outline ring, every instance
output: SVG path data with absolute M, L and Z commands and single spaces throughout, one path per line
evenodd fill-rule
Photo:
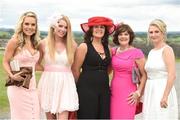
M 163 108 L 167 108 L 167 106 L 165 105 L 162 106 Z

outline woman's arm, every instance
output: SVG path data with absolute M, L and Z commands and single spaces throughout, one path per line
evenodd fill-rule
M 45 40 L 41 40 L 39 44 L 38 49 L 40 53 L 40 56 L 38 61 L 35 66 L 35 70 L 38 71 L 43 71 L 44 69 L 43 64 L 42 66 L 42 62 L 44 55 L 44 50 L 45 44 Z
M 17 43 L 18 43 L 17 39 L 12 38 L 12 40 L 11 38 L 7 44 L 4 54 L 3 61 L 3 65 L 4 69 L 8 74 L 9 76 L 13 76 L 12 71 L 11 73 L 10 63 L 11 59 L 12 59 L 14 54 L 16 53 Z
M 144 57 L 142 58 L 136 59 L 135 61 L 137 65 L 141 75 L 140 79 L 140 83 L 137 90 L 135 92 L 129 93 L 131 94 L 127 97 L 129 98 L 127 99 L 129 104 L 136 104 L 134 103 L 138 102 L 139 97 L 143 95 L 143 93 L 147 77 L 144 67 L 145 65 L 145 58 Z
M 175 62 L 175 56 L 172 48 L 170 47 L 166 47 L 163 52 L 163 57 L 167 70 L 168 74 L 166 86 L 164 91 L 163 96 L 161 100 L 161 107 L 167 107 L 168 104 L 167 103 L 168 97 L 171 90 L 173 86 L 174 82 L 176 78 Z
M 140 78 L 140 83 L 138 87 L 138 91 L 142 97 L 144 89 L 146 83 L 147 77 L 147 75 L 145 71 L 145 58 L 144 57 L 139 59 L 138 59 L 135 61 L 137 65 L 140 72 L 141 77 Z
M 78 79 L 80 74 L 80 70 L 85 58 L 87 51 L 87 47 L 86 43 L 84 43 L 80 44 L 80 45 L 76 50 L 74 58 L 74 61 L 72 65 L 72 72 L 76 81 L 76 83 Z
M 10 42 L 8 42 L 4 53 L 3 62 L 3 66 L 5 71 L 7 72 L 8 76 L 14 80 L 20 81 L 24 79 L 19 75 L 20 73 L 15 74 L 13 75 L 11 71 L 10 62 L 13 57 L 17 52 L 18 40 L 13 37 L 13 38 L 8 41 Z

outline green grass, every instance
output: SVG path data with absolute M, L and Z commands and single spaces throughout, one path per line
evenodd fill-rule
M 5 86 L 4 87 L 5 83 L 7 76 L 3 68 L 2 64 L 2 60 L 3 54 L 0 54 L 0 64 L 1 62 L 0 67 L 0 107 L 1 105 L 0 109 L 0 113 L 1 112 L 9 110 L 9 105 L 7 95 L 7 90 L 5 89 L 7 89 Z
M 177 57 L 176 62 L 180 62 L 180 58 L 178 58 Z

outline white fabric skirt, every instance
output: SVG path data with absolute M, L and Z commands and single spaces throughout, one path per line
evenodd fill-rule
M 177 120 L 178 118 L 178 107 L 177 100 L 176 91 L 173 85 L 170 93 L 168 97 L 168 107 L 166 108 L 161 108 L 160 106 L 160 102 L 163 96 L 164 91 L 166 86 L 167 80 L 165 79 L 155 79 L 151 80 L 147 80 L 145 88 L 143 104 L 143 110 L 142 117 L 143 115 L 143 120 Z
M 74 78 L 71 71 L 69 72 L 54 72 L 44 71 L 40 79 L 38 87 L 39 91 L 40 103 L 42 109 L 46 112 L 56 113 L 60 113 L 64 111 L 74 111 L 78 110 L 79 106 L 78 100 L 78 96 L 75 83 Z

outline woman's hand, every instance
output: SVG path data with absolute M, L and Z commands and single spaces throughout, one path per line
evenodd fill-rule
M 127 99 L 128 103 L 128 104 L 132 105 L 137 103 L 139 99 L 140 95 L 140 93 L 137 89 L 137 91 L 130 93 L 130 94 Z
M 167 102 L 168 98 L 167 97 L 163 97 L 160 102 L 160 103 L 161 108 L 167 108 L 168 106 Z
M 10 77 L 12 80 L 19 81 L 23 81 L 25 79 L 19 75 L 23 72 L 19 72 L 13 75 L 10 75 Z

